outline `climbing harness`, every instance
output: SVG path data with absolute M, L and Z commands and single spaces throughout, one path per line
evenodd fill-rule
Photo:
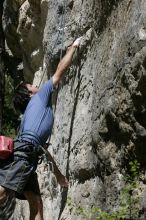
M 48 159 L 49 153 L 48 152 L 44 147 L 40 146 L 39 146 L 44 154 L 45 156 L 45 157 L 41 159 L 44 159 L 44 162 L 46 162 L 47 166 L 49 169 L 50 170 L 54 173 L 54 166 L 52 162 Z
M 42 161 L 43 160 L 45 161 L 50 170 L 54 173 L 54 168 L 53 164 L 48 158 L 49 154 L 47 150 L 46 151 L 45 146 L 44 148 L 42 143 L 41 145 L 41 140 L 39 136 L 37 135 L 38 134 L 31 131 L 27 131 L 23 132 L 23 122 L 20 129 L 19 135 L 21 134 L 20 138 L 19 136 L 18 139 L 22 140 L 21 139 L 23 140 L 23 138 L 26 134 L 28 138 L 29 135 L 31 139 L 32 136 L 35 140 L 35 141 L 37 144 L 36 152 L 38 156 L 39 162 L 38 161 L 39 165 Z M 18 152 L 14 155 L 18 155 L 19 153 L 19 152 Z M 23 118 L 22 120 L 24 120 Z M 21 153 L 20 151 L 20 153 L 20 155 Z

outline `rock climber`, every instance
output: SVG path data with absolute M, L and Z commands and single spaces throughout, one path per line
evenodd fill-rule
M 30 209 L 30 220 L 43 220 L 43 205 L 41 196 L 36 171 L 35 173 L 38 164 L 38 160 L 40 153 L 39 145 L 44 145 L 46 141 L 51 134 L 53 123 L 53 113 L 52 109 L 51 96 L 55 87 L 57 86 L 66 70 L 68 69 L 71 64 L 74 52 L 78 47 L 80 43 L 80 38 L 77 38 L 71 46 L 67 50 L 66 54 L 58 64 L 57 69 L 55 73 L 50 80 L 48 80 L 39 90 L 36 86 L 26 83 L 22 83 L 15 89 L 14 104 L 15 108 L 19 110 L 23 115 L 20 128 L 21 131 L 16 139 L 14 143 L 14 151 L 13 156 L 5 160 L 0 160 L 0 204 L 5 203 L 10 193 L 15 193 L 15 196 L 20 199 L 24 199 L 28 200 Z M 68 187 L 68 181 L 66 177 L 61 173 L 51 155 L 49 153 L 48 159 L 53 163 L 54 167 L 54 173 L 59 184 L 64 187 Z

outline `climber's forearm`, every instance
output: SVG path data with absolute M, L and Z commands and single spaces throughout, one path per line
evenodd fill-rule
M 57 181 L 60 185 L 60 186 L 64 187 L 68 187 L 69 185 L 69 183 L 66 177 L 61 173 L 56 164 L 53 158 L 49 152 L 47 150 L 48 154 L 48 158 L 50 162 L 52 162 L 54 170 L 54 174 L 56 177 Z
M 68 50 L 66 54 L 59 63 L 56 71 L 52 78 L 53 80 L 53 84 L 56 85 L 58 84 L 62 77 L 64 73 L 70 66 L 72 61 L 73 55 L 75 51 L 76 47 L 72 45 Z

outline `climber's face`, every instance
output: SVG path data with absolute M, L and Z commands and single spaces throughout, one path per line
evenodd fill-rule
M 35 95 L 39 90 L 37 86 L 30 84 L 26 84 L 26 86 L 30 93 L 30 96 Z

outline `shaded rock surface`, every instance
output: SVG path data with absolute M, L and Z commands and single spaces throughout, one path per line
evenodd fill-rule
M 110 212 L 117 209 L 119 205 L 119 194 L 123 184 L 123 176 L 125 175 L 127 163 L 136 158 L 140 163 L 145 174 L 146 160 L 146 49 L 146 1 L 142 0 L 124 0 L 120 1 L 112 0 L 83 0 L 56 1 L 50 0 L 27 0 L 19 1 L 14 0 L 12 6 L 10 1 L 5 1 L 4 22 L 4 28 L 8 46 L 11 50 L 12 54 L 23 62 L 23 69 L 24 75 L 27 80 L 34 80 L 35 84 L 40 85 L 49 77 L 51 77 L 55 70 L 60 57 L 65 51 L 68 46 L 79 36 L 83 36 L 80 48 L 76 53 L 74 57 L 73 63 L 68 72 L 63 78 L 58 91 L 53 132 L 51 138 L 51 144 L 50 148 L 60 168 L 69 179 L 71 184 L 67 192 L 56 185 L 53 174 L 50 171 L 47 177 L 44 173 L 44 167 L 42 164 L 38 169 L 41 190 L 44 203 L 44 219 L 48 220 L 68 219 L 66 220 L 82 219 L 84 218 L 75 211 L 66 203 L 67 198 L 71 198 L 72 203 L 87 210 L 94 206 Z M 144 220 L 146 215 L 145 188 L 145 184 L 141 181 L 139 185 L 139 194 L 141 203 L 138 207 L 139 214 L 133 220 L 139 219 Z M 17 201 L 17 205 L 13 215 L 13 219 L 28 219 L 29 213 L 26 203 Z M 94 215 L 89 219 L 95 219 Z

